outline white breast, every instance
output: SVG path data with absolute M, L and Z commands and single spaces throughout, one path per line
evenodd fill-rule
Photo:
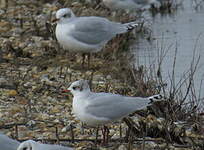
M 100 117 L 94 116 L 93 115 L 86 112 L 86 109 L 89 104 L 86 100 L 78 98 L 74 98 L 73 101 L 73 111 L 75 115 L 76 115 L 79 120 L 87 124 L 88 125 L 92 126 L 96 126 L 108 123 L 109 122 L 111 122 L 108 119 Z
M 87 53 L 90 52 L 97 52 L 99 47 L 99 45 L 91 45 L 84 43 L 81 42 L 74 38 L 73 38 L 71 34 L 74 29 L 75 31 L 75 27 L 74 25 L 70 23 L 71 24 L 57 24 L 56 29 L 56 36 L 58 41 L 62 47 L 66 50 L 68 50 L 74 52 L 83 52 Z

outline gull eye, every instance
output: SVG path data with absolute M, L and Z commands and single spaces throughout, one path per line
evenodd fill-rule
M 74 90 L 76 90 L 78 88 L 75 86 L 71 88 Z
M 64 18 L 69 17 L 72 15 L 68 13 L 63 15 Z
M 24 147 L 23 150 L 27 150 L 27 147 Z

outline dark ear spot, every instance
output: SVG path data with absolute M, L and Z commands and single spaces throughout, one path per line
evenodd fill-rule
M 82 86 L 73 86 L 72 89 L 75 90 L 79 89 L 81 92 L 83 90 Z
M 64 18 L 69 17 L 71 17 L 71 13 L 67 13 L 63 15 Z

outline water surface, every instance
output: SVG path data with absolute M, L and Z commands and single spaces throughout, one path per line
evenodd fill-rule
M 158 62 L 157 61 L 161 57 L 157 55 L 163 51 L 167 52 L 162 63 L 162 75 L 164 80 L 170 85 L 169 75 L 173 74 L 172 73 L 172 69 L 175 53 L 176 48 L 177 50 L 175 72 L 175 78 L 177 82 L 180 80 L 185 72 L 188 71 L 192 63 L 194 54 L 195 54 L 195 62 L 200 57 L 199 65 L 194 78 L 194 82 L 197 96 L 199 95 L 199 91 L 201 91 L 201 97 L 204 97 L 204 85 L 203 83 L 200 90 L 201 81 L 204 80 L 204 9 L 201 8 L 197 10 L 192 5 L 192 0 L 184 0 L 183 5 L 178 8 L 177 11 L 171 14 L 164 14 L 166 15 L 157 14 L 153 17 L 154 16 L 148 16 L 152 22 L 151 28 L 152 30 L 152 36 L 153 40 L 150 42 L 143 37 L 139 39 L 133 47 L 133 52 L 135 56 L 135 63 L 138 65 L 144 65 L 148 67 Z

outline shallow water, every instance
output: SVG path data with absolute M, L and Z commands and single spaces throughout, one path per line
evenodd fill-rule
M 150 42 L 143 37 L 139 39 L 133 47 L 133 53 L 135 56 L 135 63 L 138 65 L 144 65 L 149 68 L 153 64 L 158 64 L 157 62 L 160 57 L 159 57 L 158 53 L 161 53 L 162 50 L 167 52 L 162 63 L 162 75 L 165 82 L 170 85 L 169 75 L 173 74 L 172 73 L 175 51 L 177 49 L 176 61 L 175 74 L 175 78 L 177 82 L 182 78 L 184 72 L 188 71 L 190 67 L 193 57 L 195 51 L 195 61 L 200 57 L 198 68 L 194 77 L 195 88 L 197 96 L 201 93 L 200 97 L 204 97 L 204 83 L 202 84 L 201 91 L 200 89 L 201 81 L 204 80 L 204 8 L 200 8 L 197 10 L 193 6 L 191 0 L 184 0 L 183 5 L 178 8 L 174 13 L 165 15 L 157 14 L 153 17 L 150 17 L 152 23 L 151 27 L 153 40 Z M 204 1 L 203 4 L 204 7 Z

